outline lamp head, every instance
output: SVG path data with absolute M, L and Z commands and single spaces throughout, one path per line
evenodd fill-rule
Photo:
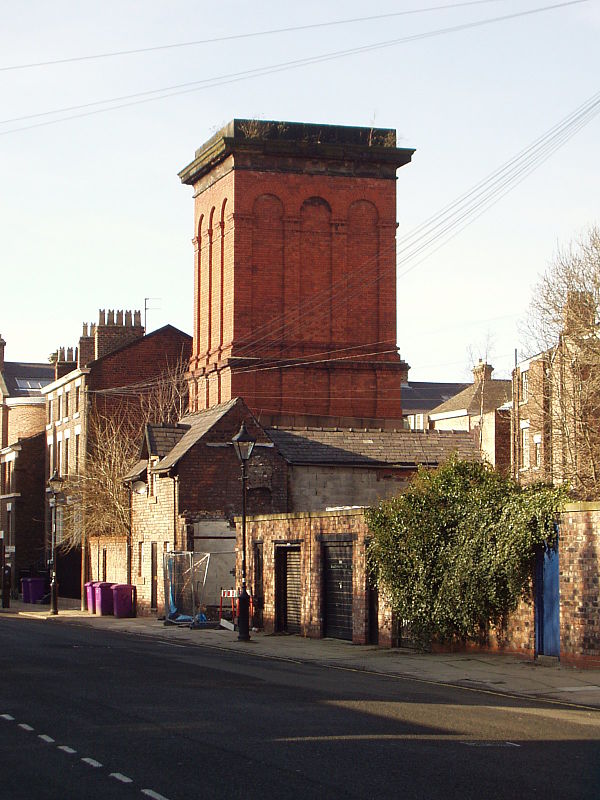
M 48 480 L 48 485 L 53 493 L 56 494 L 60 492 L 62 488 L 64 482 L 58 473 L 56 469 L 55 469 L 52 475 Z
M 256 440 L 247 432 L 244 421 L 242 423 L 239 432 L 233 437 L 232 442 L 237 456 L 241 463 L 244 463 L 248 461 L 252 453 Z

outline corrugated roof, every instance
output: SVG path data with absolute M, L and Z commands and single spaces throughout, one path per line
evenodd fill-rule
M 463 459 L 480 459 L 477 439 L 469 432 L 430 431 L 418 432 L 407 430 L 384 431 L 376 430 L 328 429 L 315 428 L 297 429 L 267 428 L 266 432 L 285 459 L 290 463 L 303 464 L 390 465 L 415 466 L 421 464 L 434 466 L 442 462 L 453 453 L 458 453 Z
M 184 426 L 186 430 L 179 440 L 172 448 L 154 467 L 152 471 L 161 472 L 167 471 L 172 467 L 229 411 L 239 402 L 243 402 L 239 398 L 235 398 L 227 402 L 187 416 L 183 418 L 177 427 Z
M 486 413 L 496 409 L 512 399 L 512 384 L 510 380 L 499 380 L 491 379 L 484 382 L 476 382 L 430 411 L 430 415 L 449 413 L 465 409 L 468 415 L 477 415 L 481 413 L 482 407 L 482 386 L 483 388 L 483 412 Z

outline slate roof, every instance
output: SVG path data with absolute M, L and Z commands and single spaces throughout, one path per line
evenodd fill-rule
M 512 384 L 510 380 L 499 380 L 491 379 L 483 383 L 479 382 L 474 383 L 445 402 L 434 408 L 430 411 L 430 415 L 448 413 L 462 410 L 466 410 L 468 415 L 477 415 L 481 413 L 481 394 L 483 385 L 483 409 L 484 413 L 495 410 L 512 399 Z
M 402 409 L 403 415 L 418 413 L 427 413 L 432 409 L 451 398 L 468 387 L 469 383 L 454 383 L 409 381 L 407 384 L 403 384 L 401 391 Z
M 188 451 L 192 447 L 226 414 L 238 403 L 242 402 L 238 397 L 227 402 L 196 413 L 185 416 L 178 425 L 177 428 L 185 427 L 185 431 L 169 452 L 167 452 L 155 466 L 152 472 L 166 472 L 176 464 Z
M 170 452 L 180 440 L 189 428 L 189 426 L 179 423 L 174 425 L 162 424 L 147 424 L 145 429 L 144 440 L 142 447 L 142 455 L 155 456 L 161 459 L 168 455 Z M 123 478 L 124 482 L 128 482 L 140 479 L 143 474 L 146 470 L 148 465 L 148 458 L 141 458 L 128 472 Z
M 265 428 L 267 433 L 284 458 L 291 464 L 322 464 L 364 466 L 389 465 L 412 467 L 421 464 L 434 466 L 442 462 L 455 452 L 465 459 L 480 460 L 477 438 L 468 432 L 436 431 L 416 432 L 408 430 L 395 430 L 391 431 L 369 430 L 308 428 L 304 429 Z
M 157 456 L 162 459 L 174 448 L 189 429 L 189 426 L 182 423 L 173 425 L 161 424 L 148 424 L 146 430 L 146 439 L 149 456 Z
M 136 462 L 136 463 L 123 478 L 124 483 L 132 482 L 136 480 L 139 480 L 147 468 L 148 463 L 147 459 L 143 459 Z
M 35 384 L 47 385 L 55 380 L 54 365 L 49 363 L 5 362 L 2 373 L 9 397 L 17 398 L 22 397 L 41 397 L 41 393 L 40 388 Z M 32 383 L 32 387 L 22 386 L 28 380 Z M 19 385 L 18 381 L 23 383 Z

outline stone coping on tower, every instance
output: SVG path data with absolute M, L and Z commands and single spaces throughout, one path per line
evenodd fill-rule
M 231 154 L 244 152 L 256 155 L 305 159 L 316 158 L 321 160 L 390 166 L 394 170 L 410 162 L 415 149 L 396 147 L 396 131 L 392 129 L 278 121 L 234 119 L 216 133 L 196 151 L 194 160 L 178 173 L 182 183 L 191 185 Z

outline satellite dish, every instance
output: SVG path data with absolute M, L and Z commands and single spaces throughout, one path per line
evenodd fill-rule
M 147 490 L 147 485 L 143 480 L 138 480 L 132 483 L 132 491 L 137 494 L 141 495 L 146 494 Z

